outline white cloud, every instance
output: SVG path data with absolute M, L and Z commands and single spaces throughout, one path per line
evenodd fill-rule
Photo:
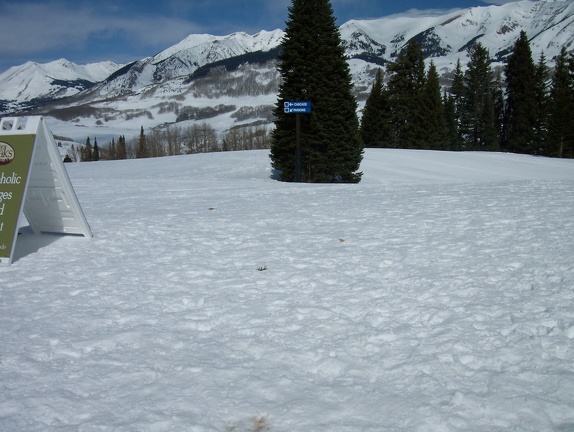
M 149 16 L 134 14 L 127 16 L 123 14 L 103 13 L 101 5 L 93 2 L 97 7 L 86 4 L 72 6 L 67 2 L 57 1 L 45 3 L 2 3 L 0 7 L 0 55 L 29 55 L 55 49 L 67 49 L 80 50 L 86 47 L 91 40 L 108 41 L 113 44 L 114 38 L 121 37 L 138 46 L 164 46 L 180 39 L 201 28 L 181 18 L 170 18 L 159 16 Z

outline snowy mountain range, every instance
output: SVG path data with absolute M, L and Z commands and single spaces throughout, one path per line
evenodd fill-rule
M 194 34 L 154 56 L 123 65 L 107 62 L 80 66 L 63 59 L 46 64 L 29 63 L 11 68 L 0 75 L 0 116 L 27 113 L 41 114 L 52 118 L 53 128 L 68 128 L 71 121 L 75 129 L 64 134 L 71 136 L 77 135 L 78 126 L 82 126 L 81 137 L 93 131 L 95 135 L 106 128 L 113 136 L 115 128 L 137 132 L 142 125 L 147 128 L 182 120 L 180 113 L 190 106 L 204 108 L 220 114 L 203 119 L 199 116 L 183 119 L 208 121 L 218 130 L 226 130 L 235 125 L 270 123 L 270 117 L 260 114 L 275 103 L 279 77 L 276 70 L 276 59 L 283 33 L 282 29 L 254 34 L 236 33 L 226 36 L 200 35 Z M 397 15 L 371 20 L 350 20 L 339 28 L 348 57 L 358 99 L 364 101 L 377 69 L 395 58 L 397 54 L 410 40 L 415 39 L 421 44 L 427 59 L 432 59 L 443 73 L 453 69 L 459 58 L 466 65 L 468 48 L 478 42 L 486 46 L 495 62 L 503 63 L 522 29 L 528 34 L 535 61 L 543 52 L 550 63 L 564 45 L 569 50 L 574 49 L 574 1 L 544 0 L 536 2 L 521 1 L 499 6 L 477 7 L 431 15 Z M 254 117 L 232 116 L 245 107 L 253 107 Z

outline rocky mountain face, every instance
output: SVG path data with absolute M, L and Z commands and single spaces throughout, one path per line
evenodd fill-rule
M 80 66 L 63 59 L 43 65 L 29 62 L 0 74 L 0 115 L 40 114 L 48 117 L 53 130 L 71 137 L 105 133 L 137 134 L 142 126 L 148 128 L 180 122 L 206 122 L 220 131 L 243 125 L 266 125 L 272 122 L 271 109 L 275 103 L 279 77 L 275 67 L 283 30 L 274 30 L 254 34 L 236 33 L 226 36 L 192 35 L 156 55 L 121 66 L 110 62 Z M 468 48 L 478 41 L 488 48 L 494 61 L 503 64 L 521 30 L 527 31 L 535 61 L 543 52 L 550 63 L 564 45 L 569 50 L 574 49 L 574 1 L 545 0 L 515 2 L 500 6 L 479 7 L 431 15 L 396 15 L 374 20 L 351 20 L 340 27 L 359 102 L 366 98 L 376 70 L 395 58 L 397 54 L 410 40 L 415 39 L 422 45 L 426 59 L 432 59 L 443 74 L 453 69 L 459 58 L 466 65 Z

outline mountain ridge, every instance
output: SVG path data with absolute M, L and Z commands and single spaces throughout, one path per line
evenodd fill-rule
M 42 66 L 29 62 L 0 74 L 0 115 L 30 113 L 55 115 L 54 109 L 65 109 L 89 104 L 92 109 L 78 115 L 74 121 L 84 126 L 102 126 L 107 123 L 122 121 L 122 111 L 140 110 L 138 117 L 147 117 L 145 127 L 176 122 L 178 108 L 169 117 L 157 107 L 173 101 L 181 108 L 191 104 L 200 106 L 217 104 L 262 106 L 275 104 L 276 98 L 270 80 L 278 81 L 278 75 L 272 76 L 276 63 L 270 54 L 277 51 L 285 32 L 278 29 L 271 31 L 263 30 L 253 35 L 239 32 L 224 36 L 192 35 L 156 54 L 125 65 L 117 65 L 111 62 L 80 66 L 63 59 Z M 466 49 L 479 41 L 489 49 L 494 62 L 503 65 L 521 30 L 527 31 L 535 60 L 544 52 L 550 63 L 564 45 L 569 50 L 574 49 L 574 1 L 554 0 L 535 1 L 520 1 L 499 6 L 483 6 L 420 16 L 405 14 L 367 20 L 350 20 L 340 26 L 341 39 L 349 61 L 356 93 L 359 99 L 366 97 L 376 69 L 393 60 L 399 51 L 411 40 L 417 40 L 421 45 L 426 58 L 433 61 L 442 74 L 454 69 L 458 59 L 465 65 L 468 59 Z M 240 85 L 241 73 L 251 74 L 250 79 L 265 86 L 267 93 L 263 98 L 259 90 L 234 92 L 218 86 Z M 220 118 L 219 130 L 228 128 L 237 123 L 229 119 L 227 123 Z M 262 58 L 268 55 L 266 67 L 252 59 Z M 239 94 L 233 101 L 228 97 L 230 93 Z M 104 119 L 101 110 L 104 104 L 107 113 Z M 208 77 L 217 71 L 218 79 Z

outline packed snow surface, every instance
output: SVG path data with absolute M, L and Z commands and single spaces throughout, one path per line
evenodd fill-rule
M 0 269 L 0 431 L 192 431 L 196 432 L 389 431 L 574 431 L 574 161 L 508 154 L 367 150 L 363 164 L 364 178 L 359 185 L 289 184 L 273 180 L 267 151 L 191 155 L 156 159 L 69 164 L 65 165 L 95 237 L 33 235 L 25 225 L 18 240 L 14 264 Z

